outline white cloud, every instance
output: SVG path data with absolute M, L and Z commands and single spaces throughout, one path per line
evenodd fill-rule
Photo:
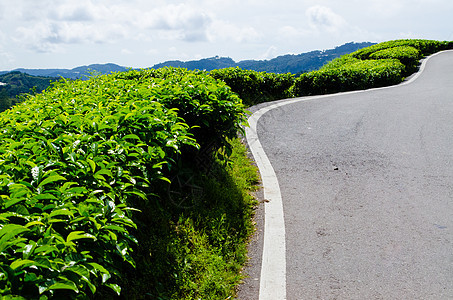
M 29 48 L 38 52 L 56 52 L 61 51 L 64 44 L 89 43 L 107 43 L 115 41 L 126 36 L 127 32 L 120 26 L 115 24 L 101 24 L 85 22 L 69 22 L 63 21 L 59 22 L 53 21 L 45 21 L 43 22 L 35 23 L 33 27 L 20 27 L 16 29 L 17 36 L 13 39 Z
M 251 42 L 259 40 L 262 36 L 254 27 L 250 26 L 239 26 L 232 23 L 220 20 L 215 20 L 211 25 L 208 31 L 208 37 L 211 42 L 226 41 L 233 41 L 237 43 L 247 42 Z
M 125 48 L 124 48 L 122 49 L 121 50 L 121 54 L 127 55 L 131 55 L 135 53 L 129 49 Z
M 41 66 L 48 65 L 55 66 L 66 61 L 68 65 L 73 65 L 75 60 L 90 63 L 105 59 L 136 66 L 164 61 L 170 59 L 192 59 L 220 55 L 232 57 L 236 60 L 266 58 L 276 55 L 330 48 L 351 41 L 381 41 L 405 36 L 438 39 L 451 39 L 452 35 L 449 25 L 453 11 L 453 2 L 445 0 L 350 0 L 341 2 L 330 0 L 290 0 L 283 2 L 267 0 L 127 0 L 0 0 L 0 7 L 0 37 L 0 51 L 13 54 L 17 65 Z M 125 47 L 136 54 L 124 56 Z M 180 51 L 173 52 L 167 50 L 173 46 Z M 278 49 L 268 48 L 274 44 Z M 147 49 L 154 49 L 149 54 Z
M 70 21 L 76 21 L 80 22 L 87 21 L 94 21 L 96 17 L 95 14 L 95 7 L 89 3 L 84 3 L 80 1 L 74 1 L 74 2 L 62 4 L 56 7 L 52 8 L 48 15 L 51 18 L 55 20 Z
M 10 53 L 6 52 L 1 46 L 0 49 L 0 66 L 3 65 L 9 65 L 15 61 L 14 56 Z
M 373 14 L 388 18 L 396 16 L 401 13 L 404 8 L 405 7 L 409 7 L 414 4 L 414 2 L 404 3 L 406 1 L 394 0 L 372 0 L 369 5 L 369 9 Z
M 139 28 L 150 30 L 156 30 L 160 31 L 159 36 L 163 38 L 190 41 L 205 41 L 207 38 L 207 30 L 211 22 L 211 18 L 207 13 L 202 10 L 198 10 L 191 6 L 184 3 L 176 5 L 170 4 L 165 6 L 142 12 L 134 12 L 134 16 L 131 15 L 129 19 L 133 19 L 134 20 L 133 24 Z
M 264 60 L 271 59 L 277 56 L 277 52 L 278 48 L 277 47 L 272 45 L 259 57 L 260 60 Z
M 153 36 L 166 40 L 179 40 L 191 42 L 204 41 L 208 39 L 207 31 L 211 23 L 211 17 L 202 10 L 196 9 L 184 3 L 164 5 L 156 8 L 148 9 L 149 3 L 144 7 L 134 7 L 131 2 L 117 4 L 103 5 L 101 1 L 96 3 L 86 0 L 84 1 L 64 1 L 54 4 L 51 9 L 47 9 L 41 5 L 34 4 L 35 13 L 32 21 L 27 18 L 29 13 L 22 7 L 21 15 L 24 21 L 16 30 L 17 35 L 14 39 L 38 52 L 54 52 L 62 48 L 66 44 L 82 43 L 86 44 L 93 43 L 109 43 L 118 41 L 124 38 L 151 40 Z
M 340 32 L 343 28 L 347 27 L 347 23 L 343 17 L 333 12 L 329 7 L 321 6 L 317 5 L 311 7 L 306 10 L 306 16 L 308 17 L 309 25 L 314 29 L 320 31 L 325 31 L 331 33 L 336 33 Z
M 303 38 L 311 35 L 312 32 L 306 29 L 302 29 L 296 28 L 292 26 L 287 25 L 280 28 L 279 27 L 278 33 L 279 37 L 280 37 L 286 40 L 295 40 Z

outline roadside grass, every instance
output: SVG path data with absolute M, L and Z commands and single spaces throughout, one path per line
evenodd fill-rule
M 230 140 L 233 151 L 227 164 L 217 160 L 208 174 L 201 172 L 193 177 L 193 184 L 201 188 L 202 194 L 193 207 L 183 208 L 159 201 L 137 216 L 138 231 L 136 235 L 141 245 L 136 254 L 137 269 L 130 268 L 123 284 L 124 290 L 122 294 L 124 299 L 229 299 L 235 295 L 237 287 L 243 278 L 241 271 L 247 259 L 247 249 L 248 241 L 255 229 L 252 218 L 257 202 L 253 195 L 259 179 L 258 171 L 247 156 L 246 148 L 239 138 Z M 98 298 L 104 298 L 110 296 L 105 294 Z

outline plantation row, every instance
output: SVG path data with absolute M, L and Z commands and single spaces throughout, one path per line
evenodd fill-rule
M 443 42 L 428 40 L 395 40 L 374 45 L 343 56 L 328 63 L 319 70 L 303 74 L 297 78 L 290 74 L 276 74 L 243 70 L 236 68 L 230 68 L 211 71 L 211 76 L 224 81 L 239 95 L 248 107 L 265 101 L 294 97 L 323 94 L 385 86 L 400 83 L 409 75 L 415 71 L 420 59 L 428 55 L 442 50 L 453 49 L 453 42 Z
M 246 117 L 240 100 L 225 84 L 199 72 L 190 72 L 180 69 L 162 69 L 160 70 L 136 71 L 96 77 L 86 81 L 61 81 L 43 93 L 34 96 L 0 115 L 0 263 L 0 294 L 5 295 L 19 295 L 28 299 L 51 297 L 89 297 L 105 286 L 120 295 L 121 288 L 119 284 L 127 264 L 134 266 L 133 249 L 138 245 L 132 231 L 137 230 L 134 216 L 137 207 L 144 207 L 164 194 L 162 186 L 177 170 L 182 163 L 204 147 L 215 145 L 214 151 L 227 144 L 227 138 L 235 137 Z
M 245 107 L 261 102 L 291 97 L 366 88 L 397 83 L 415 69 L 420 58 L 436 51 L 452 48 L 452 43 L 418 40 L 404 40 L 379 44 L 337 59 L 320 69 L 295 78 L 291 75 L 249 71 L 233 68 L 204 72 L 173 68 L 124 72 L 94 77 L 85 81 L 59 81 L 41 94 L 30 96 L 23 102 L 0 114 L 0 295 L 21 299 L 78 298 L 111 298 L 115 295 L 126 294 L 130 299 L 147 297 L 167 299 L 206 298 L 216 295 L 225 299 L 232 288 L 223 286 L 225 282 L 238 283 L 238 273 L 244 261 L 245 242 L 250 232 L 251 204 L 246 202 L 238 184 L 224 169 L 232 150 L 231 143 L 246 121 Z M 186 194 L 180 200 L 168 196 L 175 192 L 189 192 L 192 198 L 197 187 L 203 190 L 198 203 L 185 204 Z

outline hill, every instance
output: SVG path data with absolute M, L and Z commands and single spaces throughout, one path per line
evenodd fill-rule
M 87 78 L 92 72 L 104 74 L 108 74 L 114 72 L 125 71 L 129 69 L 112 63 L 107 64 L 93 64 L 86 66 L 82 66 L 71 69 L 25 69 L 21 68 L 13 70 L 18 71 L 24 73 L 35 76 L 60 77 L 68 78 L 72 79 Z
M 167 61 L 150 67 L 156 69 L 166 66 L 181 67 L 191 70 L 197 69 L 210 71 L 215 69 L 219 69 L 231 67 L 239 67 L 246 70 L 263 71 L 277 73 L 289 73 L 298 74 L 318 69 L 328 62 L 336 58 L 341 56 L 375 44 L 370 42 L 357 43 L 351 42 L 328 50 L 318 50 L 294 55 L 290 54 L 281 56 L 268 60 L 247 60 L 236 62 L 232 58 L 215 56 L 215 57 L 189 61 L 184 62 L 179 60 Z M 27 69 L 21 68 L 13 70 L 35 76 L 57 77 L 61 77 L 73 79 L 85 79 L 89 77 L 92 72 L 103 74 L 108 74 L 114 72 L 119 72 L 128 70 L 129 68 L 111 63 L 105 64 L 93 64 L 86 66 L 82 66 L 71 69 Z M 0 71 L 0 74 L 4 74 L 8 71 Z
M 156 69 L 167 66 L 178 67 L 182 67 L 191 70 L 197 69 L 210 71 L 216 69 L 220 69 L 230 67 L 238 67 L 242 69 L 278 73 L 285 73 L 289 72 L 295 74 L 306 72 L 318 69 L 328 62 L 345 54 L 348 54 L 358 50 L 376 44 L 369 42 L 357 43 L 351 42 L 332 49 L 322 51 L 318 50 L 296 55 L 290 54 L 276 57 L 270 60 L 247 60 L 236 62 L 232 59 L 227 57 L 215 57 L 198 60 L 189 61 L 185 62 L 177 60 L 157 64 L 152 67 Z
M 0 112 L 10 107 L 15 104 L 18 100 L 15 98 L 19 95 L 23 93 L 27 93 L 31 92 L 34 87 L 37 92 L 41 92 L 47 88 L 52 81 L 56 81 L 58 78 L 47 77 L 39 76 L 34 76 L 16 71 L 11 72 L 0 75 Z

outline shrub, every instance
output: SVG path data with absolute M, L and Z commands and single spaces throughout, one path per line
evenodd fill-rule
M 451 42 L 442 42 L 433 40 L 411 39 L 404 39 L 400 40 L 394 40 L 381 43 L 365 48 L 359 50 L 351 54 L 354 57 L 360 59 L 369 59 L 372 54 L 381 50 L 404 46 L 409 46 L 414 48 L 420 51 L 421 56 L 429 55 L 442 50 L 451 49 L 453 45 Z
M 244 107 L 241 101 L 224 82 L 215 79 L 209 76 L 203 71 L 191 71 L 181 68 L 166 67 L 159 69 L 150 69 L 138 71 L 134 70 L 113 74 L 112 78 L 140 86 L 139 97 L 150 98 L 170 109 L 177 109 L 178 115 L 191 127 L 190 131 L 201 146 L 202 151 L 215 145 L 215 150 L 228 145 L 226 139 L 236 137 L 238 131 L 243 131 L 242 126 L 246 121 Z
M 350 64 L 344 64 L 340 67 L 334 68 L 327 67 L 321 70 L 303 74 L 295 81 L 293 92 L 295 96 L 302 96 L 332 93 L 383 86 L 401 82 L 403 79 L 402 75 L 405 67 L 397 60 L 385 59 L 387 60 L 377 60 L 357 61 L 348 59 L 346 60 L 354 62 Z M 338 60 L 336 63 L 341 64 Z
M 244 116 L 241 103 L 225 84 L 205 75 L 181 70 L 165 70 L 169 74 L 165 79 L 148 76 L 146 71 L 132 71 L 128 73 L 94 77 L 86 81 L 60 81 L 42 94 L 31 96 L 25 101 L 0 115 L 0 252 L 0 292 L 5 295 L 33 298 L 45 297 L 84 298 L 99 292 L 107 293 L 106 287 L 119 295 L 121 289 L 119 284 L 125 266 L 135 264 L 132 254 L 138 240 L 132 234 L 137 228 L 134 220 L 135 202 L 144 206 L 155 197 L 156 185 L 167 180 L 166 171 L 174 169 L 185 149 L 196 149 L 198 145 L 192 132 L 199 138 L 224 140 L 239 128 Z M 195 126 L 206 127 L 206 134 L 194 133 Z M 189 126 L 181 116 L 195 123 Z
M 234 68 L 229 68 L 213 70 L 209 72 L 209 75 L 217 79 L 224 81 L 242 99 L 245 105 L 250 106 L 260 103 L 291 97 L 290 89 L 294 82 L 294 75 L 289 73 L 285 74 L 279 74 L 240 69 L 238 66 Z
M 420 52 L 415 48 L 411 46 L 397 46 L 399 47 L 390 48 L 382 50 L 377 51 L 373 53 L 368 57 L 371 59 L 398 59 L 401 63 L 405 65 L 406 68 L 405 73 L 406 75 L 410 74 L 414 72 L 419 62 L 420 56 Z
M 344 55 L 331 61 L 326 64 L 319 69 L 319 71 L 323 71 L 331 69 L 336 69 L 349 66 L 350 65 L 360 62 L 361 60 L 350 55 Z
M 303 74 L 295 80 L 293 91 L 295 96 L 313 95 L 331 93 L 391 85 L 399 83 L 416 69 L 419 59 L 426 55 L 434 53 L 438 51 L 453 48 L 453 42 L 443 42 L 428 40 L 413 40 L 397 40 L 380 43 L 357 51 L 333 60 L 322 67 L 320 70 Z

